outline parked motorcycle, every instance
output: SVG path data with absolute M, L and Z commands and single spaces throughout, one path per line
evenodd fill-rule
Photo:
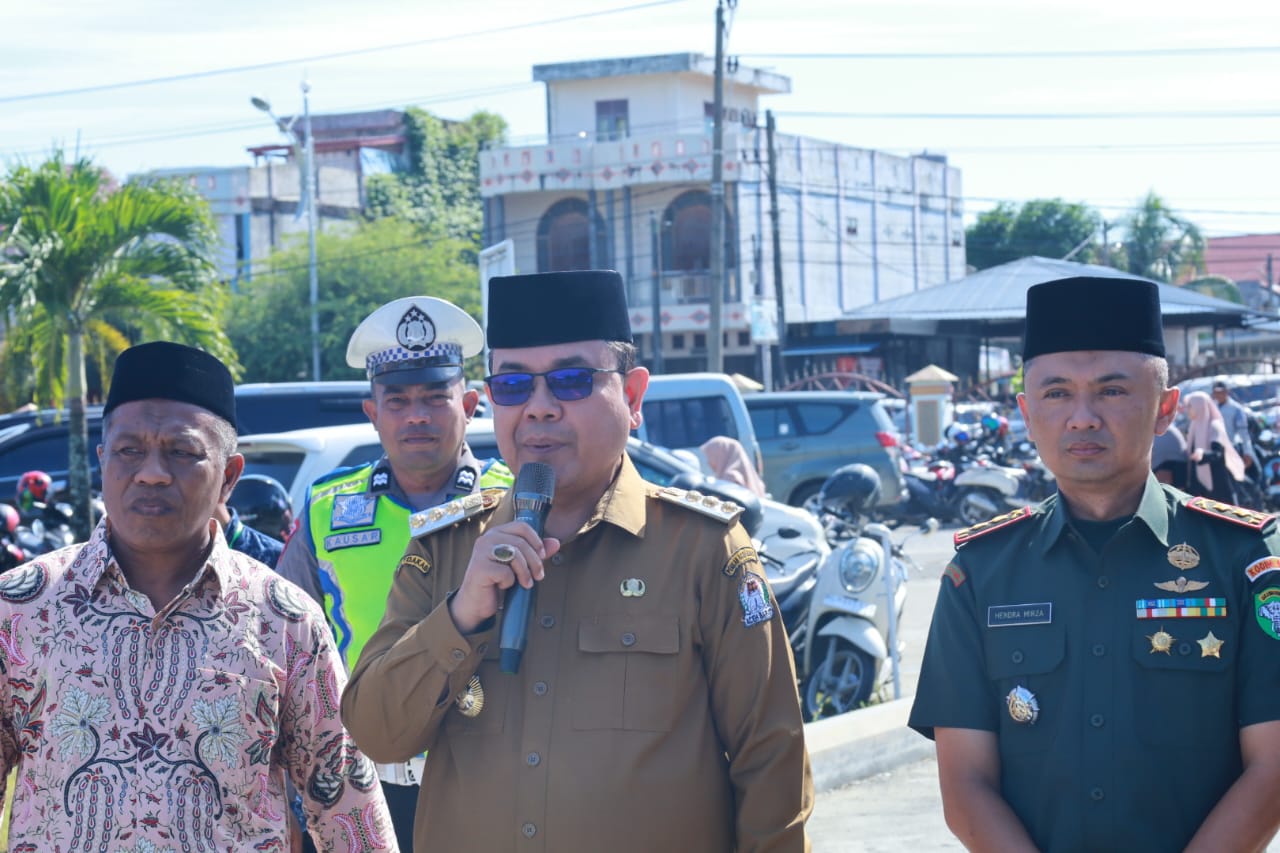
M 1000 514 L 1036 503 L 1051 495 L 1056 489 L 1056 483 L 1051 472 L 1038 460 L 1016 467 L 977 463 L 956 476 L 955 483 L 957 490 L 957 515 L 964 525 L 974 525 Z
M 854 464 L 835 470 L 812 500 L 834 547 L 818 569 L 805 625 L 803 651 L 795 653 L 803 710 L 808 721 L 838 714 L 863 706 L 891 672 L 895 675 L 898 652 L 897 625 L 906 597 L 907 562 L 900 543 L 894 543 L 888 526 L 867 522 L 867 511 L 879 499 L 880 477 L 868 465 Z M 937 529 L 936 519 L 926 529 Z
M 15 508 L 6 503 L 0 503 L 0 572 L 6 571 L 27 561 L 26 555 L 14 538 L 20 525 L 20 515 Z

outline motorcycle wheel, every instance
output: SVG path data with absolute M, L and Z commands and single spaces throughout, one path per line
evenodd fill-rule
M 806 722 L 844 713 L 861 707 L 870 698 L 875 679 L 875 661 L 866 653 L 838 637 L 831 637 L 824 643 L 821 661 L 804 686 L 803 709 Z
M 987 495 L 977 490 L 968 490 L 961 496 L 957 509 L 957 514 L 962 524 L 972 526 L 987 520 L 998 514 L 999 509 Z

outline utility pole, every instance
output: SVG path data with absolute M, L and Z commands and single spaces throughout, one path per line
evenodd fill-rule
M 652 342 L 652 373 L 659 376 L 663 371 L 663 361 L 661 341 L 661 303 L 660 299 L 662 274 L 662 249 L 659 228 L 656 213 L 651 210 L 649 214 L 651 235 L 652 267 L 652 323 L 653 329 Z
M 785 302 L 782 272 L 782 260 L 780 242 L 780 214 L 778 206 L 777 165 L 775 143 L 775 119 L 771 110 L 766 110 L 766 132 L 769 194 L 774 288 L 777 305 L 778 338 L 777 349 L 777 369 L 775 375 L 781 379 L 785 379 L 785 365 L 782 353 L 785 349 L 787 337 Z
M 724 17 L 723 0 L 717 3 L 716 18 L 712 157 L 710 228 L 710 325 L 708 339 L 708 371 L 723 372 L 722 321 L 725 273 L 725 191 L 723 177 L 723 127 L 724 37 Z
M 321 364 L 320 337 L 318 317 L 318 270 L 316 233 L 318 225 L 318 188 L 314 141 L 309 108 L 309 82 L 305 80 L 300 84 L 303 95 L 306 166 L 309 266 L 309 291 L 310 329 L 313 381 L 321 382 Z

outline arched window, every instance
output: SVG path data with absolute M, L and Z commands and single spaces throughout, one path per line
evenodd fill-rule
M 681 194 L 669 204 L 663 215 L 664 232 L 663 239 L 664 270 L 687 272 L 707 272 L 710 268 L 711 224 L 710 211 L 710 195 L 706 191 L 694 190 Z M 726 218 L 726 265 L 733 266 L 732 248 L 734 243 L 732 221 Z
M 574 198 L 566 198 L 555 203 L 544 213 L 539 222 L 537 236 L 537 260 L 539 272 L 548 272 L 591 269 L 592 265 L 590 246 L 591 233 L 588 204 L 583 200 Z M 606 235 L 601 219 L 597 216 L 595 229 L 597 241 L 597 265 L 602 266 L 608 264 Z

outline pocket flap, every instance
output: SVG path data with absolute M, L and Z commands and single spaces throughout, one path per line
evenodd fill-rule
M 663 614 L 604 616 L 581 620 L 579 627 L 579 651 L 591 653 L 605 653 L 618 652 L 627 653 L 676 654 L 680 649 L 679 620 L 675 615 Z
M 1040 674 L 1053 671 L 1062 663 L 1065 652 L 1065 632 L 1061 624 L 1040 625 L 994 628 L 987 629 L 985 640 L 987 673 L 994 679 L 1008 678 L 1031 674 Z

